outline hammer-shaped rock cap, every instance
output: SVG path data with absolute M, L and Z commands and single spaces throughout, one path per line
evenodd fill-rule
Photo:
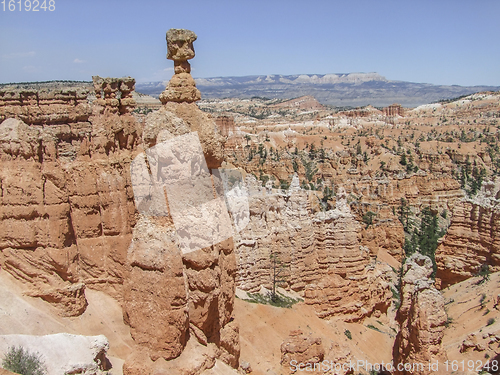
M 176 61 L 185 61 L 193 58 L 195 55 L 193 44 L 193 42 L 197 39 L 197 35 L 192 31 L 184 29 L 171 29 L 167 31 L 166 36 L 168 53 L 167 54 L 167 58 Z

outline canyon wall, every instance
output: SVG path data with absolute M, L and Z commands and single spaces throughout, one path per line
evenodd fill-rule
M 9 117 L 0 124 L 0 184 L 1 188 L 0 261 L 2 268 L 28 283 L 30 295 L 40 297 L 56 305 L 62 315 L 78 315 L 84 311 L 86 304 L 84 290 L 86 286 L 105 291 L 120 299 L 128 245 L 131 239 L 131 228 L 135 222 L 135 208 L 127 169 L 141 134 L 134 118 L 128 114 L 122 115 L 111 113 L 108 107 L 90 106 L 85 91 L 71 91 L 57 90 L 38 93 L 19 91 L 5 92 L 3 98 L 9 98 L 0 105 L 0 117 Z M 19 97 L 17 110 L 11 101 L 13 97 Z
M 446 214 L 451 212 L 456 202 L 465 196 L 458 181 L 452 177 L 453 163 L 448 155 L 422 151 L 419 164 L 422 169 L 415 173 L 408 173 L 403 170 L 401 165 L 388 163 L 383 172 L 379 169 L 377 160 L 365 165 L 353 147 L 338 151 L 324 149 L 325 159 L 316 158 L 309 161 L 311 170 L 318 169 L 312 182 L 316 183 L 316 178 L 322 180 L 322 185 L 318 191 L 314 190 L 310 192 L 311 209 L 315 212 L 321 211 L 324 186 L 330 187 L 334 193 L 341 188 L 346 191 L 350 208 L 356 220 L 362 223 L 364 214 L 373 214 L 373 225 L 363 226 L 360 239 L 361 244 L 377 254 L 379 250 L 385 251 L 398 261 L 403 258 L 404 230 L 398 219 L 402 198 L 411 209 L 410 216 L 415 217 L 425 206 L 430 206 L 433 212 Z M 307 178 L 307 169 L 304 165 L 304 152 L 295 153 L 292 142 L 279 151 L 279 159 L 275 151 L 271 152 L 269 144 L 262 140 L 267 152 L 260 152 L 268 157 L 262 158 L 254 145 L 244 146 L 245 139 L 241 139 L 242 144 L 237 147 L 233 144 L 234 140 L 228 139 L 229 146 L 224 150 L 227 160 L 257 177 L 268 176 L 276 187 L 281 181 L 290 182 L 292 174 L 297 173 L 302 187 Z M 375 160 L 379 157 L 381 147 L 380 140 L 370 139 L 365 140 L 368 147 L 368 155 Z M 447 215 L 446 219 L 440 218 L 441 227 L 446 227 L 452 215 Z M 252 146 L 256 150 L 253 157 L 249 160 Z M 335 194 L 332 195 L 331 204 L 335 204 Z
M 238 267 L 237 284 L 241 289 L 252 292 L 258 291 L 262 285 L 271 290 L 271 254 L 275 255 L 284 265 L 282 286 L 293 290 L 303 295 L 306 303 L 313 306 L 321 318 L 340 314 L 347 321 L 355 321 L 370 315 L 376 310 L 386 311 L 391 302 L 392 296 L 390 285 L 394 273 L 388 265 L 377 260 L 376 254 L 360 244 L 361 226 L 351 213 L 344 194 L 337 194 L 337 208 L 323 212 L 314 212 L 310 202 L 316 198 L 309 191 L 301 189 L 298 185 L 298 177 L 295 175 L 289 190 L 281 191 L 265 188 L 252 176 L 247 176 L 246 183 L 249 193 L 250 222 L 235 238 Z
M 436 261 L 438 268 L 436 276 L 442 289 L 476 275 L 483 265 L 488 266 L 490 272 L 496 272 L 500 270 L 500 179 L 492 181 L 483 183 L 482 189 L 476 197 L 459 201 L 454 208 L 451 224 L 443 241 L 436 251 Z
M 434 286 L 434 281 L 430 278 L 433 268 L 431 259 L 418 253 L 416 253 L 407 259 L 403 267 L 403 273 L 401 283 L 401 304 L 396 316 L 400 328 L 395 340 L 393 350 L 393 360 L 397 375 L 411 374 L 426 375 L 432 373 L 445 373 L 442 364 L 447 360 L 447 356 L 442 345 L 442 340 L 447 319 L 444 303 L 444 297 Z M 429 364 L 437 362 L 439 360 L 441 372 L 429 368 Z M 404 364 L 411 364 L 411 370 L 404 369 Z M 415 363 L 420 367 L 412 367 Z M 398 363 L 402 365 L 398 369 Z
M 0 169 L 0 267 L 25 283 L 27 295 L 42 298 L 55 306 L 62 316 L 78 316 L 86 310 L 85 288 L 102 290 L 114 297 L 122 304 L 125 323 L 130 325 L 132 337 L 137 345 L 131 358 L 127 359 L 124 368 L 126 374 L 147 374 L 167 368 L 187 350 L 197 353 L 196 345 L 206 349 L 198 364 L 194 362 L 183 369 L 188 373 L 198 372 L 200 363 L 210 369 L 219 358 L 236 369 L 239 364 L 239 341 L 238 326 L 233 317 L 236 265 L 232 237 L 186 254 L 181 252 L 177 232 L 169 212 L 157 213 L 146 212 L 136 205 L 131 174 L 131 163 L 146 150 L 166 140 L 188 133 L 197 132 L 206 165 L 211 169 L 220 167 L 222 159 L 222 139 L 213 120 L 199 110 L 195 103 L 183 101 L 182 86 L 177 87 L 175 78 L 168 92 L 176 94 L 171 98 L 166 94 L 163 107 L 141 121 L 132 113 L 134 80 L 130 78 L 107 78 L 93 77 L 95 100 L 88 90 L 5 90 L 0 93 Z M 189 86 L 190 93 L 196 93 L 196 87 Z M 180 79 L 188 79 L 185 69 Z

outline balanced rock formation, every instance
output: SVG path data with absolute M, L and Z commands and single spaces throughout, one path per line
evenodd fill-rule
M 130 78 L 103 78 L 95 76 L 94 81 L 95 101 L 87 88 L 71 90 L 23 91 L 8 88 L 0 93 L 0 190 L 0 268 L 25 282 L 27 295 L 42 298 L 55 306 L 62 316 L 79 316 L 87 306 L 84 290 L 91 288 L 106 292 L 122 303 L 124 320 L 130 325 L 132 336 L 137 346 L 133 351 L 137 356 L 126 361 L 124 368 L 126 374 L 148 374 L 175 358 L 180 358 L 185 348 L 202 347 L 200 357 L 209 369 L 220 359 L 233 367 L 239 367 L 239 327 L 232 317 L 235 292 L 236 263 L 231 236 L 189 253 L 182 253 L 179 242 L 179 233 L 168 210 L 175 201 L 148 210 L 137 204 L 130 166 L 152 148 L 176 137 L 190 135 L 199 139 L 200 157 L 189 161 L 208 170 L 220 167 L 223 159 L 221 136 L 214 121 L 201 111 L 192 100 L 194 85 L 186 91 L 178 87 L 178 101 L 169 101 L 158 111 L 150 113 L 142 125 L 135 119 L 133 98 L 134 80 Z M 176 73 L 189 75 L 187 59 L 195 56 L 184 49 L 180 35 L 169 39 L 180 49 L 171 55 L 176 63 Z M 209 175 L 209 193 L 215 198 L 214 180 Z M 175 170 L 177 159 L 173 158 L 171 168 Z M 153 166 L 144 163 L 146 173 Z M 192 49 L 192 37 L 186 46 Z
M 490 272 L 496 272 L 500 270 L 500 179 L 484 183 L 481 191 L 474 199 L 463 200 L 457 203 L 453 211 L 452 221 L 443 242 L 436 251 L 437 277 L 441 283 L 441 288 L 460 282 L 477 274 L 483 265 L 489 267 Z
M 179 213 L 179 202 L 197 206 L 199 202 L 216 198 L 213 177 L 199 177 L 206 172 L 220 167 L 222 160 L 222 139 L 213 120 L 207 117 L 193 102 L 195 85 L 175 85 L 179 81 L 192 80 L 187 60 L 195 56 L 192 44 L 197 35 L 187 30 L 170 30 L 167 34 L 168 58 L 174 60 L 176 72 L 162 98 L 163 107 L 146 117 L 142 139 L 146 152 L 137 156 L 132 167 L 132 179 L 138 183 L 134 188 L 138 217 L 127 256 L 128 277 L 125 283 L 124 300 L 124 318 L 131 328 L 131 334 L 139 347 L 133 358 L 128 359 L 124 366 L 124 374 L 171 373 L 173 368 L 183 368 L 186 374 L 193 374 L 214 366 L 217 358 L 236 368 L 239 364 L 239 329 L 232 316 L 235 294 L 236 265 L 233 240 L 230 236 L 213 242 L 201 240 L 205 233 L 191 233 L 192 228 L 183 227 L 185 220 Z M 147 192 L 139 200 L 138 193 L 144 187 L 143 182 L 150 179 L 161 185 L 159 194 Z M 194 248 L 184 247 L 184 241 L 198 244 Z M 187 174 L 189 183 L 181 185 L 186 182 L 178 177 Z M 197 141 L 201 146 L 199 155 L 195 152 Z M 186 358 L 193 356 L 192 360 L 186 365 Z M 193 186 L 197 187 L 189 199 Z
M 396 337 L 393 349 L 393 355 L 395 374 L 415 374 L 426 375 L 432 373 L 438 373 L 429 368 L 429 364 L 438 361 L 442 364 L 447 358 L 442 343 L 447 316 L 444 307 L 444 298 L 434 285 L 433 281 L 430 277 L 433 271 L 432 261 L 429 257 L 415 253 L 404 262 L 403 269 L 403 275 L 401 283 L 401 304 L 396 316 L 400 329 Z M 404 370 L 404 364 L 423 364 L 423 367 L 412 367 L 411 371 Z M 399 369 L 397 364 L 402 364 Z M 439 369 L 443 370 L 441 365 Z
M 191 69 L 190 64 L 188 60 L 194 58 L 195 54 L 193 44 L 197 37 L 195 33 L 189 30 L 181 29 L 171 29 L 167 31 L 166 37 L 168 53 L 166 58 L 174 61 L 174 75 L 171 79 L 165 91 L 159 97 L 162 103 L 173 102 L 182 102 L 191 103 L 201 99 L 201 94 L 197 88 L 194 80 L 190 73 Z

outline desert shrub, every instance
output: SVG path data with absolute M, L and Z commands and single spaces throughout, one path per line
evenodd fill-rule
M 13 346 L 8 349 L 2 362 L 2 367 L 5 369 L 18 374 L 25 375 L 45 375 L 47 372 L 46 367 L 41 357 L 38 353 L 32 353 L 25 349 L 21 346 L 17 347 Z
M 313 180 L 313 178 L 318 171 L 318 169 L 316 165 L 312 160 L 308 161 L 304 158 L 302 158 L 302 163 L 304 167 L 305 171 L 305 175 L 309 183 L 310 182 Z
M 488 326 L 489 326 L 495 323 L 495 319 L 494 318 L 490 318 L 489 320 L 488 318 L 487 325 Z
M 395 309 L 398 309 L 401 303 L 401 300 L 399 291 L 395 288 L 391 286 L 391 289 L 393 297 L 394 305 Z M 397 273 L 396 270 L 395 273 Z
M 479 285 L 489 280 L 490 274 L 491 273 L 489 267 L 489 265 L 485 263 L 486 264 L 482 264 L 479 269 L 475 276 L 480 277 L 482 278 L 475 284 Z
M 288 181 L 281 179 L 280 180 L 280 188 L 283 190 L 288 190 L 290 186 L 290 182 L 289 184 Z
M 276 292 L 273 298 L 270 292 L 268 295 L 264 295 L 257 293 L 253 294 L 248 292 L 248 299 L 245 300 L 251 303 L 268 304 L 276 307 L 285 308 L 291 308 L 294 304 L 303 301 L 300 298 L 296 299 L 283 295 L 282 293 Z
M 352 335 L 350 331 L 351 330 L 347 330 L 347 328 L 344 332 L 345 336 L 350 340 L 352 340 Z
M 369 226 L 373 225 L 373 219 L 376 215 L 377 214 L 371 211 L 369 211 L 365 213 L 362 218 L 363 221 L 366 225 L 366 230 Z
M 376 331 L 381 332 L 382 332 L 380 329 L 371 324 L 368 324 L 367 327 Z

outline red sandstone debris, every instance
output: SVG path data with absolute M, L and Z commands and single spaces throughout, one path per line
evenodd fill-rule
M 281 344 L 281 363 L 286 369 L 290 369 L 290 363 L 295 360 L 297 364 L 304 364 L 303 368 L 308 364 L 313 364 L 322 362 L 325 356 L 325 350 L 323 346 L 321 338 L 314 338 L 309 335 L 305 335 L 302 331 L 298 330 L 294 331 L 291 331 L 288 338 Z

